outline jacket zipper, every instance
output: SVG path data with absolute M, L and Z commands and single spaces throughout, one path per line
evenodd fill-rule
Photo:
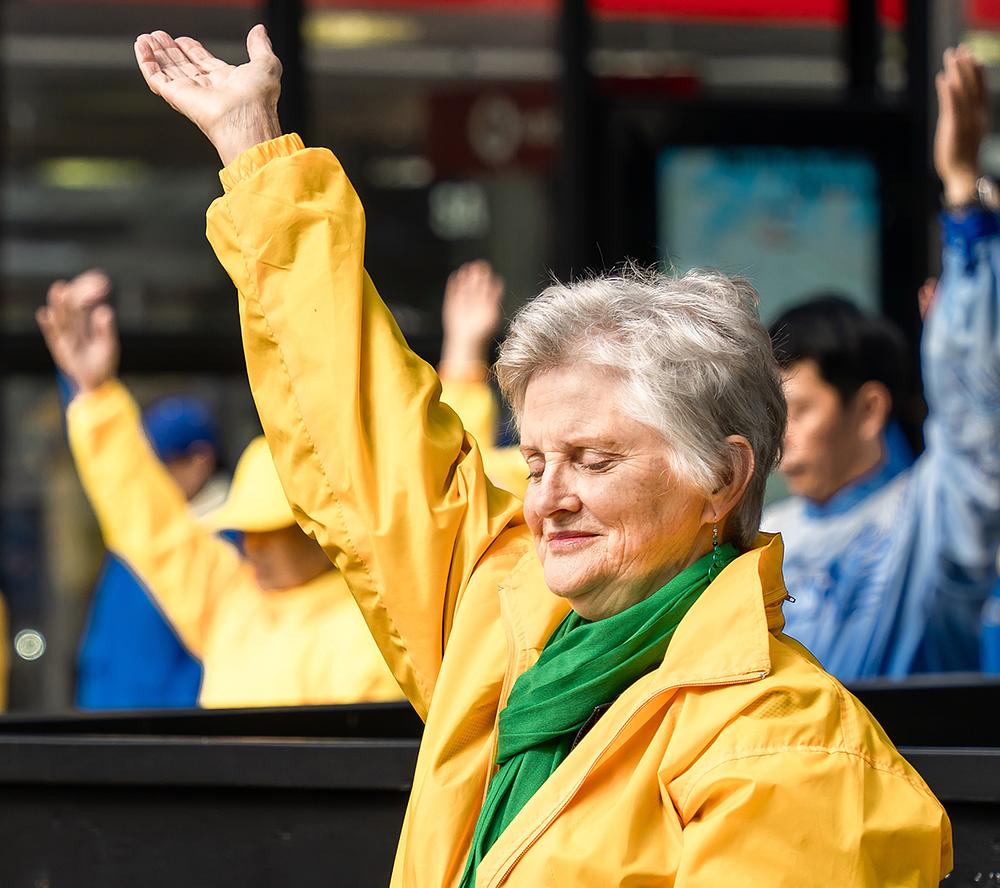
M 531 831 L 487 885 L 486 888 L 497 888 L 506 878 L 536 840 L 566 807 L 603 757 L 625 731 L 641 710 L 656 699 L 682 687 L 704 687 L 745 684 L 760 680 L 767 676 L 766 670 L 736 679 L 715 679 L 694 684 L 674 685 L 662 688 L 644 698 L 637 704 L 624 722 L 596 756 L 588 769 L 573 785 L 553 810 Z

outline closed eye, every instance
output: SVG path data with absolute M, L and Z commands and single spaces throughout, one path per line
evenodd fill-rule
M 606 470 L 611 467 L 614 461 L 609 459 L 590 463 L 579 463 L 580 467 L 590 472 L 598 473 Z

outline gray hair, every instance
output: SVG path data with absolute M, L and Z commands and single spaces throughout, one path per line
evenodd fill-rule
M 624 407 L 634 419 L 660 432 L 666 440 L 672 469 L 708 493 L 732 476 L 734 452 L 726 437 L 740 434 L 750 442 L 756 464 L 744 496 L 731 513 L 727 536 L 742 548 L 750 547 L 758 531 L 767 477 L 780 460 L 787 410 L 769 335 L 758 319 L 758 294 L 747 280 L 712 270 L 697 269 L 678 276 L 629 264 L 619 272 L 567 284 L 555 282 L 519 311 L 501 348 L 495 374 L 519 424 L 528 382 L 536 374 L 561 366 L 585 364 L 619 373 L 627 394 Z

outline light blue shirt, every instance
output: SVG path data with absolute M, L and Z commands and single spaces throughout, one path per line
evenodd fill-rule
M 921 345 L 924 391 L 929 410 L 924 429 L 927 450 L 910 466 L 889 429 L 884 463 L 868 476 L 843 489 L 823 506 L 795 496 L 766 509 L 761 529 L 781 532 L 785 546 L 784 574 L 788 591 L 796 600 L 785 604 L 786 633 L 802 642 L 830 672 L 845 681 L 874 676 L 901 677 L 912 673 L 979 669 L 980 612 L 996 576 L 996 556 L 1000 531 L 1000 216 L 976 210 L 963 216 L 944 215 L 943 273 L 935 303 L 926 321 Z

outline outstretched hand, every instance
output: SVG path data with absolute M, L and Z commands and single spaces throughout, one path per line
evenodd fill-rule
M 174 38 L 162 30 L 140 35 L 135 41 L 135 56 L 149 89 L 198 126 L 217 149 L 224 164 L 229 164 L 241 151 L 281 135 L 276 106 L 280 93 L 281 63 L 274 54 L 264 25 L 257 25 L 248 32 L 246 43 L 249 61 L 237 66 L 231 65 L 210 54 L 199 41 L 189 37 Z
M 979 171 L 978 153 L 989 126 L 988 98 L 982 66 L 977 63 L 966 47 L 962 46 L 944 51 L 943 70 L 935 77 L 939 104 L 939 116 L 934 145 L 935 166 L 944 186 L 946 203 L 951 206 L 960 206 L 976 200 Z
M 93 391 L 117 373 L 120 348 L 113 310 L 107 303 L 111 288 L 110 280 L 102 271 L 90 270 L 68 282 L 60 280 L 53 283 L 48 290 L 47 305 L 36 311 L 36 319 L 49 350 L 56 364 L 81 392 Z
M 502 301 L 505 284 L 487 261 L 481 260 L 464 264 L 449 276 L 445 289 L 442 314 L 444 337 L 442 349 L 442 369 L 454 375 L 465 375 L 476 366 L 485 368 L 490 343 L 502 321 Z

